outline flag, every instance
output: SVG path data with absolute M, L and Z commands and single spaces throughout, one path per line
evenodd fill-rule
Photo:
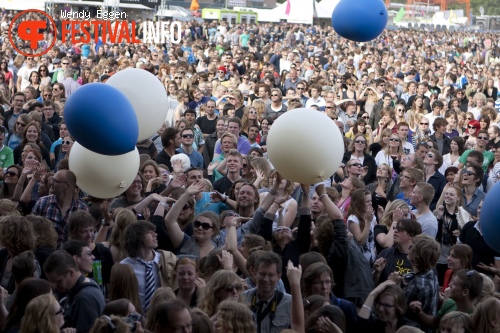
M 196 11 L 199 10 L 200 6 L 199 5 L 198 0 L 192 0 L 190 7 L 191 12 L 192 11 Z
M 290 1 L 292 0 L 287 0 L 286 8 L 285 12 L 286 13 L 284 14 L 289 16 L 290 15 L 291 5 Z
M 405 14 L 406 13 L 404 8 L 402 7 L 401 7 L 394 19 L 394 22 L 397 23 L 401 21 Z

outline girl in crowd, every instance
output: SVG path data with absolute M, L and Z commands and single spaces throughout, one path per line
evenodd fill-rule
M 64 317 L 64 310 L 52 294 L 50 293 L 42 295 L 36 297 L 27 305 L 24 317 L 21 321 L 20 333 L 59 333 L 65 322 Z
M 360 189 L 353 192 L 351 201 L 348 212 L 347 225 L 348 230 L 353 234 L 353 239 L 360 248 L 368 262 L 372 265 L 375 260 L 375 244 L 374 240 L 373 229 L 376 224 L 376 219 L 372 205 L 372 196 L 370 192 L 364 189 Z
M 438 279 L 441 285 L 443 284 L 445 273 L 448 268 L 448 260 L 451 248 L 457 243 L 457 239 L 464 224 L 471 220 L 470 216 L 462 207 L 462 192 L 460 188 L 456 186 L 450 186 L 447 184 L 444 189 L 443 192 L 444 201 L 442 205 L 438 205 L 434 213 L 438 222 L 438 229 L 436 239 L 441 246 L 441 253 L 437 265 Z
M 242 284 L 241 280 L 234 272 L 225 270 L 219 270 L 214 273 L 205 288 L 203 296 L 199 303 L 199 308 L 210 317 L 214 316 L 216 313 L 218 305 L 222 302 L 228 299 L 236 301 L 236 302 L 241 301 Z
M 465 144 L 464 139 L 458 136 L 456 136 L 451 138 L 450 147 L 450 152 L 447 154 L 443 155 L 443 168 L 445 169 L 451 166 L 458 167 L 459 162 L 458 160 L 465 150 Z

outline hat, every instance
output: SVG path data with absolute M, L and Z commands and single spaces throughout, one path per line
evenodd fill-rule
M 52 61 L 53 64 L 57 64 L 61 63 L 61 59 L 57 58 Z
M 298 49 L 295 49 L 291 52 L 294 53 L 300 53 Z
M 398 79 L 404 79 L 405 76 L 404 75 L 402 72 L 400 72 L 394 76 Z
M 218 69 L 218 71 L 222 71 L 226 74 L 227 73 L 227 69 L 223 66 L 219 66 Z
M 372 68 L 369 68 L 368 70 L 368 74 L 373 73 L 376 71 Z
M 322 89 L 324 91 L 332 91 L 332 87 L 330 86 L 323 86 Z

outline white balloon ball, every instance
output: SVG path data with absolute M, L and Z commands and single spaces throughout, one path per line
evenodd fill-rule
M 299 108 L 287 112 L 275 120 L 269 132 L 266 143 L 269 159 L 279 173 L 288 180 L 307 185 L 315 184 L 330 177 L 335 173 L 342 161 L 344 150 L 343 138 L 338 127 L 326 114 L 316 110 L 304 108 Z
M 118 72 L 109 78 L 106 83 L 120 90 L 129 100 L 133 106 L 136 114 L 139 126 L 139 141 L 148 139 L 155 134 L 165 121 L 168 112 L 167 105 L 167 94 L 165 89 L 159 79 L 148 71 L 134 68 L 130 68 Z
M 122 155 L 111 156 L 98 154 L 85 148 L 76 141 L 71 150 L 69 160 L 69 169 L 74 172 L 77 178 L 77 184 L 83 191 L 92 196 L 98 198 L 106 199 L 115 197 L 123 193 L 133 182 L 139 169 L 140 161 L 139 153 L 137 149 Z

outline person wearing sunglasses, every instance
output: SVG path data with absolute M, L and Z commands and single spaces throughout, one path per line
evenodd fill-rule
M 365 135 L 360 133 L 354 135 L 348 149 L 344 155 L 342 163 L 347 165 L 349 161 L 354 159 L 359 161 L 363 160 L 363 167 L 367 168 L 366 174 L 363 178 L 364 183 L 368 184 L 372 183 L 376 181 L 376 174 L 377 166 L 375 160 L 372 155 L 368 154 L 368 142 Z
M 241 295 L 243 288 L 241 278 L 232 271 L 224 270 L 223 269 L 215 272 L 208 281 L 204 291 L 204 295 L 199 302 L 199 308 L 205 312 L 210 317 L 216 314 L 217 306 L 225 300 L 232 300 L 237 302 L 241 301 Z M 227 251 L 223 251 L 221 256 L 230 255 Z
M 181 141 L 181 146 L 176 149 L 177 153 L 181 153 L 186 155 L 189 157 L 192 167 L 203 168 L 203 157 L 200 152 L 199 152 L 193 148 L 194 136 L 194 132 L 189 126 L 180 131 Z
M 221 241 L 217 242 L 213 239 L 219 234 L 220 228 L 219 219 L 214 213 L 206 211 L 198 215 L 193 223 L 193 234 L 191 237 L 181 229 L 177 220 L 182 211 L 192 209 L 190 202 L 194 196 L 203 191 L 205 186 L 203 182 L 197 182 L 188 187 L 183 195 L 171 207 L 165 218 L 165 224 L 168 235 L 177 255 L 182 257 L 186 256 L 198 260 L 206 256 L 212 251 L 217 249 L 223 245 Z
M 464 168 L 467 164 L 468 156 L 472 151 L 476 151 L 483 155 L 482 167 L 485 174 L 486 174 L 488 170 L 490 165 L 495 159 L 494 154 L 490 151 L 486 150 L 487 146 L 489 142 L 489 136 L 487 130 L 480 130 L 477 132 L 476 143 L 475 148 L 466 150 L 459 159 L 459 163 L 458 168 L 460 169 Z M 476 123 L 480 122 L 474 121 Z
M 430 204 L 430 209 L 433 211 L 436 207 L 437 202 L 442 193 L 444 188 L 447 183 L 446 178 L 438 171 L 441 167 L 443 163 L 443 159 L 441 154 L 435 149 L 431 148 L 426 155 L 424 159 L 424 171 L 426 178 L 426 182 L 431 185 L 434 189 L 434 196 Z

